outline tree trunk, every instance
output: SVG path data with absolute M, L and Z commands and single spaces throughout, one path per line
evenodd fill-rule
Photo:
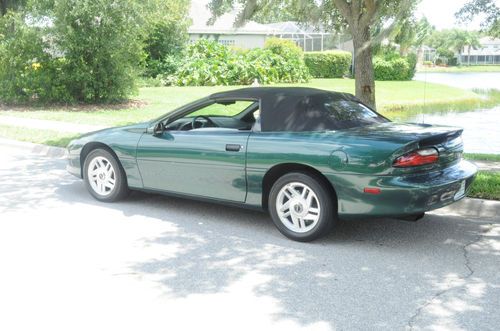
M 468 60 L 467 63 L 468 61 L 468 66 L 470 66 L 470 55 L 471 47 L 469 44 L 468 49 Z
M 0 0 L 0 10 L 1 16 L 4 16 L 6 14 L 7 8 L 7 0 Z
M 369 27 L 358 29 L 351 27 L 351 33 L 353 37 L 354 53 L 354 66 L 355 88 L 355 95 L 364 103 L 376 109 L 375 91 L 374 72 L 372 58 L 372 46 L 370 42 L 370 38 Z

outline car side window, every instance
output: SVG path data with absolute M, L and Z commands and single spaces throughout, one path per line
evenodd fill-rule
M 222 129 L 245 130 L 250 130 L 255 122 L 255 118 L 253 114 L 258 109 L 259 101 L 249 100 L 223 100 L 211 103 L 201 108 L 197 109 L 170 123 L 166 126 L 166 130 L 175 131 L 205 130 L 208 129 L 213 130 L 216 128 Z
M 186 116 L 192 118 L 198 116 L 207 116 L 211 117 L 216 116 L 232 117 L 236 116 L 241 113 L 251 105 L 255 102 L 253 101 L 233 101 L 229 102 L 218 102 L 211 104 L 192 113 Z

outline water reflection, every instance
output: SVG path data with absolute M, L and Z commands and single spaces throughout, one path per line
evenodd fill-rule
M 416 73 L 413 80 L 424 81 L 431 83 L 435 83 L 447 85 L 465 89 L 500 89 L 500 72 L 481 72 L 477 73 Z
M 456 126 L 464 128 L 463 139 L 464 137 L 465 152 L 474 153 L 489 153 L 500 154 L 500 106 L 489 110 L 479 109 L 467 112 L 442 112 L 431 114 L 418 114 L 404 120 L 406 122 Z M 417 73 L 414 79 L 431 83 L 438 83 L 465 89 L 500 89 L 500 72 L 481 72 L 477 73 Z
M 440 125 L 450 125 L 464 128 L 463 136 L 465 152 L 472 153 L 487 153 L 500 154 L 500 106 L 492 109 L 471 111 L 469 112 L 453 112 L 433 114 L 421 114 L 417 115 L 412 118 L 407 120 L 407 122 L 422 123 Z

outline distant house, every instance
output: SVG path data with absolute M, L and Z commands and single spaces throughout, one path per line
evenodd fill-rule
M 434 48 L 424 45 L 420 47 L 419 52 L 420 50 L 419 54 L 423 54 L 422 55 L 421 61 L 419 58 L 419 62 L 421 62 L 423 61 L 426 62 L 434 62 L 435 59 L 437 55 L 437 51 Z
M 235 12 L 225 14 L 217 19 L 212 25 L 206 24 L 211 15 L 204 2 L 193 1 L 191 5 L 190 16 L 193 23 L 188 30 L 190 41 L 193 42 L 201 38 L 205 38 L 215 40 L 222 44 L 247 49 L 264 47 L 265 41 L 271 37 L 275 37 L 292 40 L 305 51 L 320 51 L 335 48 L 336 37 L 332 34 L 303 28 L 295 22 L 283 22 L 267 24 L 261 24 L 253 21 L 249 21 L 241 27 L 235 28 L 234 24 L 236 17 Z
M 472 48 L 470 50 L 470 60 L 469 57 L 469 52 L 467 46 L 463 51 L 460 62 L 463 64 L 477 65 L 500 64 L 500 38 L 483 37 L 480 40 L 481 47 L 476 49 Z

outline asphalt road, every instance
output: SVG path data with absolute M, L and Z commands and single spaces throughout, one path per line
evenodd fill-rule
M 293 242 L 280 235 L 266 215 L 262 213 L 135 192 L 126 202 L 103 204 L 92 199 L 81 181 L 64 172 L 65 160 L 29 154 L 25 149 L 4 144 L 0 148 L 0 330 L 293 330 L 499 330 L 500 323 L 500 204 L 469 200 L 430 214 L 417 223 L 388 220 L 365 220 L 341 223 L 333 233 L 324 239 L 308 244 Z

